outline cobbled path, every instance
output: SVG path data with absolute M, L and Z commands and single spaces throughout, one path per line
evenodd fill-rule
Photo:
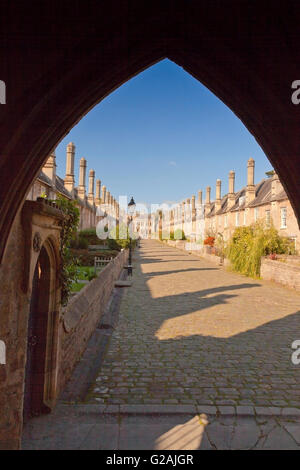
M 300 407 L 300 365 L 293 365 L 291 344 L 296 339 L 300 339 L 300 295 L 293 291 L 268 282 L 248 278 L 215 266 L 203 259 L 152 240 L 141 242 L 141 248 L 134 253 L 133 286 L 125 291 L 121 303 L 118 326 L 113 333 L 107 353 L 97 379 L 86 398 L 86 404 L 174 404 L 252 406 L 283 407 Z

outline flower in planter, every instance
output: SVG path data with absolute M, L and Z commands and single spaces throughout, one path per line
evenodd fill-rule
M 273 260 L 277 260 L 277 254 L 276 253 L 272 253 L 269 255 L 269 259 Z
M 204 240 L 204 245 L 207 245 L 213 247 L 215 242 L 215 237 L 210 236 L 208 237 Z

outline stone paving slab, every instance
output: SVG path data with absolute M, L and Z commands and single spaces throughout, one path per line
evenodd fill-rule
M 30 450 L 56 449 L 123 450 L 197 450 L 242 449 L 300 449 L 300 417 L 283 416 L 277 408 L 278 414 L 273 416 L 256 414 L 251 416 L 232 414 L 227 412 L 214 414 L 214 409 L 207 408 L 210 414 L 198 413 L 184 413 L 182 408 L 177 410 L 173 407 L 163 414 L 160 409 L 154 406 L 142 413 L 140 408 L 126 408 L 123 413 L 119 406 L 105 407 L 96 405 L 59 405 L 53 414 L 32 419 L 26 426 L 24 430 L 22 448 Z

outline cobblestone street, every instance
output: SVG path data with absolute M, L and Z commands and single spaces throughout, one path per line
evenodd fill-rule
M 300 367 L 291 363 L 291 342 L 300 337 L 299 316 L 300 295 L 274 284 L 249 279 L 217 267 L 202 259 L 153 241 L 144 241 L 134 255 L 133 287 L 123 288 L 118 322 L 107 323 L 108 316 L 101 320 L 107 325 L 117 325 L 110 336 L 109 329 L 98 328 L 60 401 L 52 413 L 31 419 L 24 429 L 22 449 L 177 450 L 254 449 L 299 449 L 300 443 Z M 78 390 L 86 390 L 84 383 L 91 383 L 85 373 L 89 364 L 96 368 L 98 363 L 93 348 L 102 343 L 105 337 L 108 345 L 101 368 L 83 403 Z
M 124 290 L 120 309 L 118 325 L 112 335 L 105 359 L 96 381 L 84 401 L 88 404 L 154 404 L 219 405 L 271 407 L 300 407 L 300 367 L 291 363 L 291 343 L 296 339 L 300 339 L 300 294 L 271 283 L 248 278 L 215 266 L 205 260 L 154 241 L 148 240 L 141 243 L 141 248 L 134 253 L 133 286 Z

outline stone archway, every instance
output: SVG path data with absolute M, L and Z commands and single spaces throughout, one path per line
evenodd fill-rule
M 46 0 L 33 3 L 30 16 L 25 4 L 3 1 L 1 5 L 1 30 L 4 40 L 0 46 L 1 80 L 6 84 L 6 104 L 0 106 L 0 244 L 1 314 L 0 331 L 8 346 L 8 361 L 2 383 L 15 391 L 1 402 L 6 429 L 0 436 L 6 448 L 18 448 L 21 428 L 22 379 L 26 333 L 28 285 L 32 266 L 28 260 L 22 263 L 24 245 L 32 247 L 32 233 L 25 243 L 20 221 L 20 212 L 28 190 L 50 152 L 78 121 L 92 108 L 116 88 L 141 71 L 165 57 L 181 66 L 212 91 L 239 117 L 261 146 L 280 177 L 300 221 L 300 134 L 299 130 L 300 108 L 291 102 L 291 83 L 299 78 L 300 46 L 300 13 L 297 0 L 275 1 L 271 5 L 257 0 L 249 2 L 234 0 L 209 2 L 205 0 L 168 0 L 164 2 L 141 2 L 137 0 L 118 0 L 110 2 L 74 1 L 71 9 L 68 2 Z M 54 382 L 50 380 L 48 392 L 51 396 Z M 56 377 L 49 366 L 49 377 Z
M 68 3 L 47 1 L 36 4 L 32 15 L 28 16 L 22 6 L 7 2 L 3 33 L 6 41 L 0 57 L 7 94 L 6 105 L 0 108 L 0 122 L 2 129 L 0 138 L 1 158 L 0 191 L 0 259 L 2 257 L 11 226 L 29 187 L 36 176 L 49 153 L 77 122 L 94 106 L 117 87 L 152 64 L 166 57 L 183 67 L 212 91 L 239 117 L 261 146 L 280 177 L 296 213 L 300 218 L 300 166 L 300 137 L 299 128 L 300 106 L 293 105 L 291 84 L 299 77 L 297 65 L 300 60 L 300 13 L 297 0 L 273 1 L 272 7 L 257 0 L 247 3 L 234 0 L 215 2 L 181 0 L 145 3 L 133 0 L 101 3 L 92 1 L 76 2 L 71 10 Z

